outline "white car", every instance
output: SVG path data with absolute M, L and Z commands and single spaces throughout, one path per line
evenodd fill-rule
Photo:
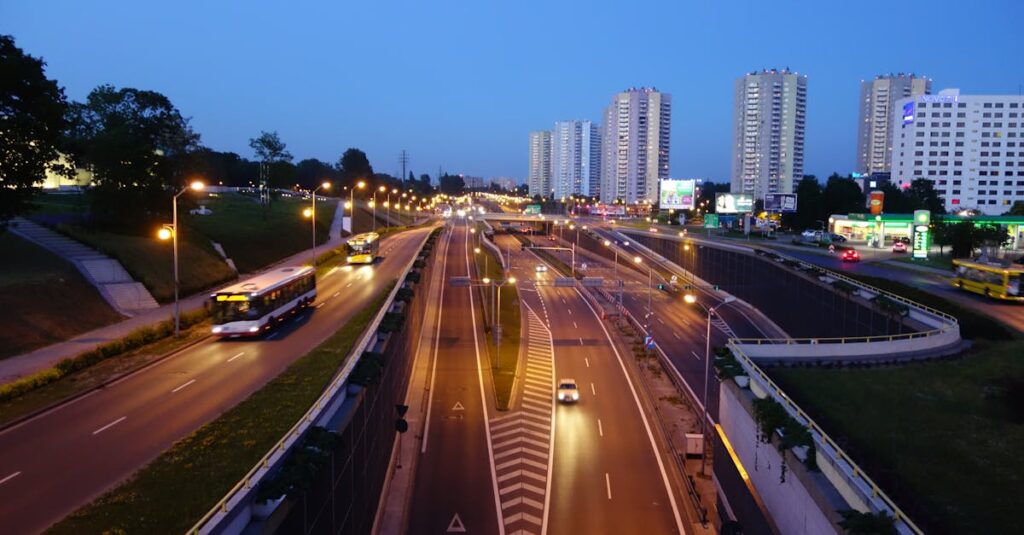
M 559 402 L 566 403 L 576 403 L 579 399 L 579 393 L 576 381 L 571 378 L 564 378 L 558 381 L 557 398 Z
M 537 264 L 535 268 L 535 272 L 540 273 L 547 272 L 548 268 L 545 264 Z

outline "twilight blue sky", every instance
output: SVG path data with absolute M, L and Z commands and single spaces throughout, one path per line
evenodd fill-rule
M 48 61 L 48 75 L 58 80 L 73 100 L 102 83 L 156 90 L 169 96 L 211 148 L 252 156 L 246 141 L 262 130 L 278 130 L 296 159 L 314 157 L 334 162 L 348 146 L 364 148 L 376 170 L 396 173 L 399 150 L 409 150 L 412 170 L 435 175 L 439 167 L 472 175 L 525 177 L 528 131 L 551 127 L 554 120 L 575 118 L 598 119 L 613 93 L 631 86 L 650 85 L 673 95 L 671 176 L 728 180 L 734 79 L 749 70 L 787 66 L 809 76 L 806 173 L 851 172 L 854 162 L 858 82 L 879 73 L 911 71 L 933 78 L 933 90 L 956 86 L 966 93 L 1016 93 L 1024 80 L 1024 2 L 1018 0 L 932 1 L 758 1 L 570 2 L 522 0 L 431 1 L 310 1 L 270 2 L 227 0 L 156 2 L 1 0 L 0 33 L 12 34 L 21 48 Z

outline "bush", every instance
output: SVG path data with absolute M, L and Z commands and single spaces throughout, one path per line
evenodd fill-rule
M 897 535 L 897 531 L 893 517 L 889 516 L 887 512 L 871 513 L 864 513 L 854 510 L 845 510 L 839 512 L 843 518 L 838 524 L 844 529 L 847 535 Z
M 413 268 L 420 269 L 424 268 L 426 264 L 424 260 L 420 259 L 418 259 L 413 262 Z
M 857 286 L 853 284 L 843 280 L 836 280 L 831 283 L 832 287 L 841 292 L 846 294 L 850 294 L 857 290 Z
M 408 288 L 402 288 L 397 291 L 395 298 L 396 301 L 406 302 L 406 303 L 410 302 L 414 295 L 413 290 Z
M 420 272 L 416 271 L 411 271 L 406 277 L 405 281 L 407 282 L 416 283 L 420 282 L 421 276 Z
M 385 334 L 400 331 L 405 319 L 405 315 L 401 313 L 395 313 L 387 312 L 381 320 L 378 331 Z
M 909 314 L 909 306 L 901 302 L 895 300 L 884 295 L 878 295 L 873 301 L 878 308 L 888 313 L 898 316 L 905 316 Z

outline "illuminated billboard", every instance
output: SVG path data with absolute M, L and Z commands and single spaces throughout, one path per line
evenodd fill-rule
M 720 214 L 739 213 L 745 213 L 752 212 L 754 203 L 753 196 L 749 194 L 716 193 L 716 213 Z
M 796 212 L 797 208 L 797 194 L 769 193 L 765 195 L 764 204 L 764 210 L 769 212 L 788 213 Z
M 914 115 L 915 105 L 914 101 L 910 101 L 905 103 L 903 107 L 903 111 L 902 120 L 904 125 L 914 122 Z
M 696 180 L 685 180 L 663 179 L 660 184 L 659 208 L 663 210 L 668 209 L 693 209 L 695 205 L 695 192 Z

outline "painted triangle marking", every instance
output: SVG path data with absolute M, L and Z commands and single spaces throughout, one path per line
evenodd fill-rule
M 461 519 L 457 512 L 451 520 L 446 532 L 451 533 L 458 533 L 467 532 Z
M 464 410 L 464 406 L 460 402 L 456 402 L 452 409 L 454 411 L 460 411 Z M 458 516 L 457 514 L 456 517 Z

